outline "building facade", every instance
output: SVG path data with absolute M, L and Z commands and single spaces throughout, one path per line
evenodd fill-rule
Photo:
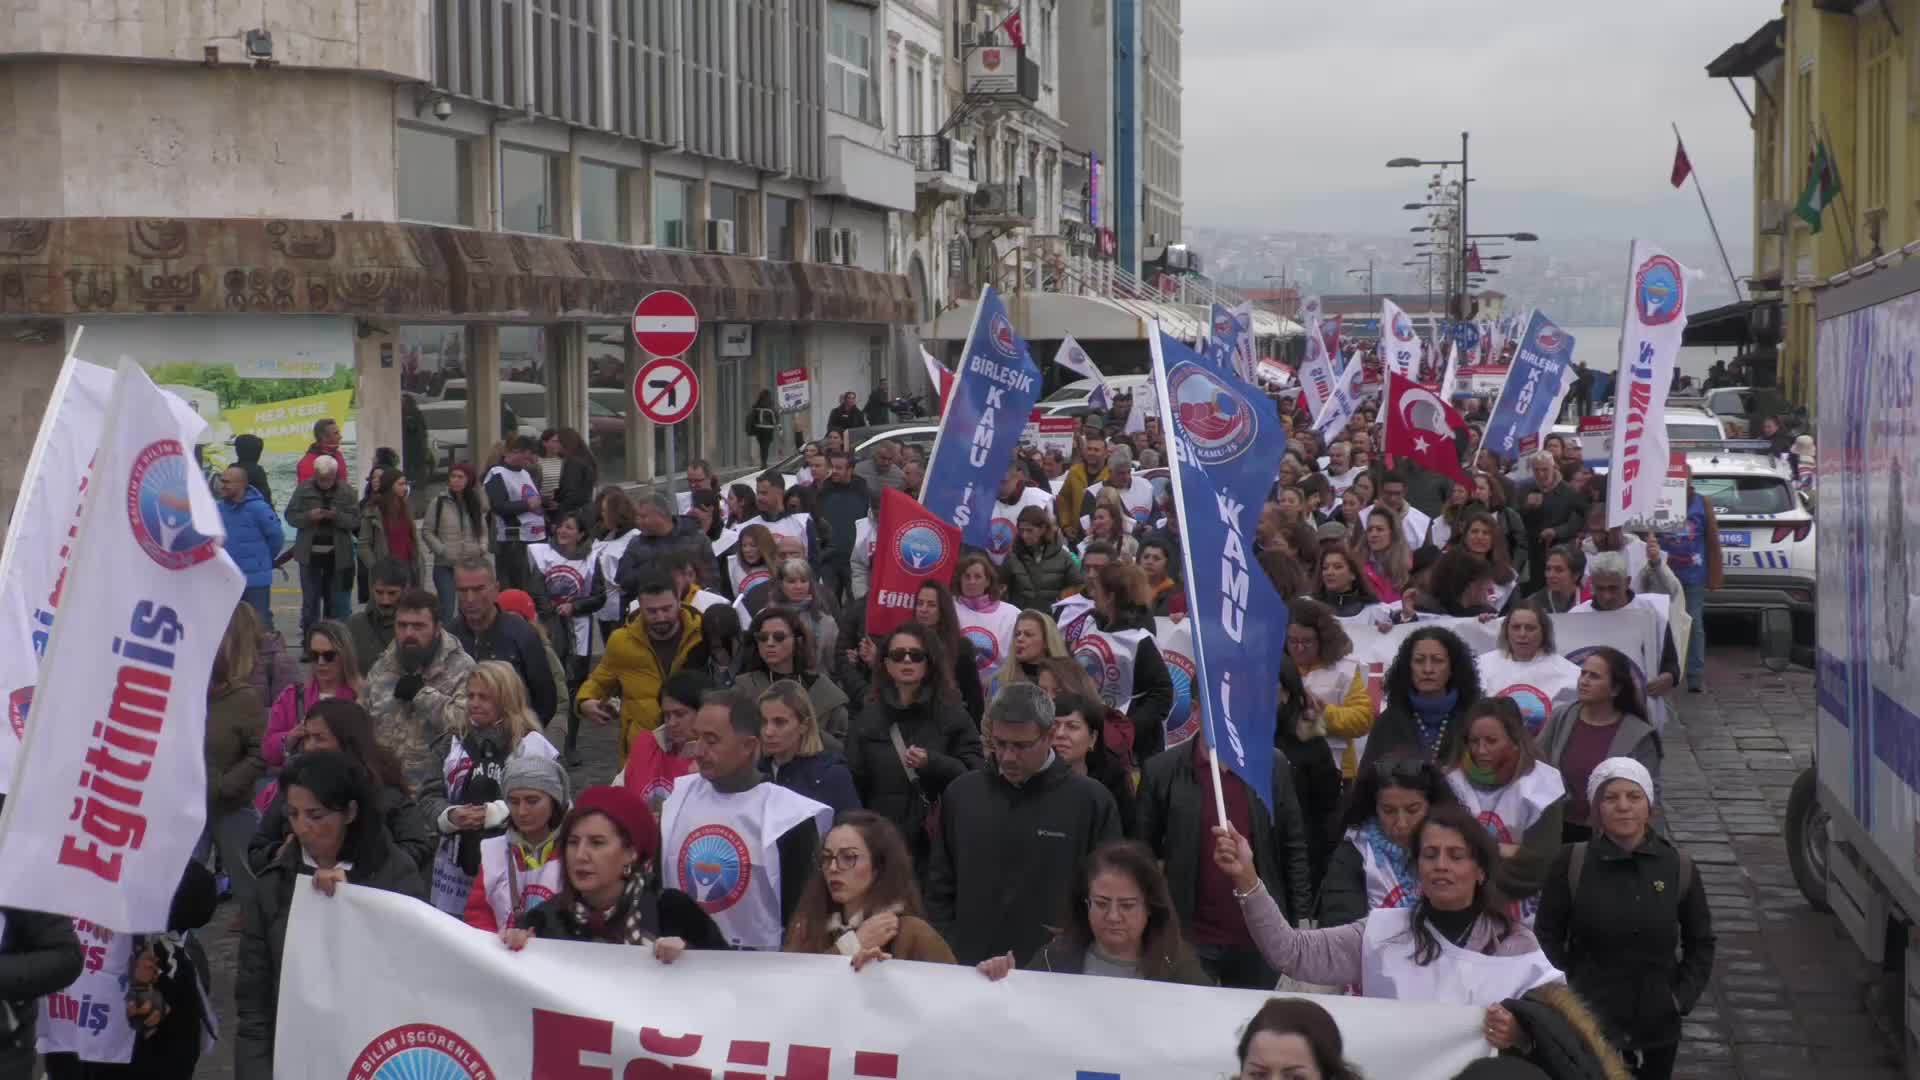
M 781 370 L 804 369 L 813 401 L 790 425 L 817 433 L 837 389 L 867 390 L 891 358 L 892 327 L 921 317 L 891 242 L 891 215 L 915 207 L 914 167 L 885 136 L 877 71 L 884 55 L 879 7 L 840 0 L 446 0 L 387 6 L 336 0 L 264 7 L 263 23 L 237 32 L 223 6 L 161 0 L 109 21 L 62 0 L 23 0 L 0 34 L 0 85 L 15 120 L 0 213 L 0 357 L 17 392 L 0 454 L 0 504 L 11 505 L 36 423 L 69 340 L 85 325 L 79 355 L 110 363 L 127 354 L 210 411 L 216 440 L 261 433 L 271 456 L 303 449 L 312 419 L 339 413 L 363 471 L 376 446 L 403 450 L 410 469 L 484 456 L 507 426 L 569 425 L 589 434 L 606 480 L 660 475 L 670 434 L 679 463 L 706 456 L 722 468 L 758 464 L 744 429 L 744 408 Z M 656 430 L 632 406 L 632 383 L 642 361 L 627 325 L 635 301 L 655 288 L 683 291 L 699 308 L 699 339 L 687 357 L 700 379 L 701 403 L 686 424 Z M 212 465 L 232 453 L 219 441 L 205 449 Z
M 1777 341 L 1777 383 L 1795 401 L 1814 403 L 1815 284 L 1866 261 L 1898 256 L 1920 237 L 1920 57 L 1909 32 L 1920 17 L 1920 0 L 1785 0 L 1780 15 L 1725 51 L 1706 68 L 1709 76 L 1733 80 L 1748 110 L 1753 134 L 1754 252 L 1749 301 L 1741 310 L 1755 354 L 1770 362 Z M 1806 193 L 1813 159 L 1824 146 L 1838 190 L 1814 221 L 1796 211 Z

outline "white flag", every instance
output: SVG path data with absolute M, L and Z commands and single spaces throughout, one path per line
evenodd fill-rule
M 1332 395 L 1336 376 L 1326 351 L 1323 339 L 1316 333 L 1308 333 L 1306 337 L 1306 355 L 1298 373 L 1302 392 L 1305 396 L 1309 415 L 1318 417 Z
M 244 575 L 222 549 L 224 534 L 215 501 L 160 391 L 135 362 L 122 360 L 73 548 L 61 613 L 47 647 L 33 712 L 46 721 L 29 726 L 0 823 L 0 906 L 62 913 L 122 932 L 164 932 L 173 895 L 205 822 L 207 778 L 203 759 L 209 676 L 220 640 L 243 590 Z
M 1459 363 L 1459 353 L 1457 342 L 1450 344 L 1447 364 L 1440 383 L 1440 396 L 1443 401 L 1452 404 L 1455 389 L 1455 384 Z
M 1332 441 L 1350 422 L 1360 403 L 1359 384 L 1364 366 L 1357 354 L 1349 362 L 1337 381 L 1325 406 L 1319 413 L 1314 425 L 1314 430 L 1323 440 Z
M 1250 301 L 1243 301 L 1231 310 L 1237 329 L 1233 359 L 1234 372 L 1242 381 L 1254 383 L 1254 369 L 1256 358 L 1252 305 Z
M 1664 419 L 1666 399 L 1687 320 L 1685 308 L 1687 270 L 1657 246 L 1636 240 L 1633 244 L 1615 390 L 1607 512 L 1607 527 L 1624 526 L 1630 519 L 1650 517 L 1660 497 L 1670 458 Z
M 1392 300 L 1383 298 L 1380 319 L 1380 343 L 1382 364 L 1385 371 L 1397 374 L 1417 382 L 1418 365 L 1421 354 L 1421 345 L 1410 319 Z
M 1088 398 L 1088 405 L 1096 411 L 1104 412 L 1110 407 L 1110 388 L 1103 375 L 1092 362 L 1090 357 L 1072 336 L 1068 335 L 1062 341 L 1055 355 L 1055 363 L 1086 378 L 1095 380 L 1097 385 Z
M 102 432 L 114 382 L 112 369 L 80 361 L 71 351 L 55 384 L 30 455 L 0 557 L 0 700 L 5 702 L 6 722 L 0 724 L 0 795 L 8 792 L 15 758 L 25 732 L 41 657 L 64 593 L 62 586 L 87 480 Z M 165 395 L 177 429 L 174 436 L 191 448 L 206 426 L 193 407 L 173 394 Z M 82 334 L 77 332 L 72 347 L 77 350 Z

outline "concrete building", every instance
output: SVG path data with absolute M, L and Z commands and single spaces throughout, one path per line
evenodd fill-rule
M 1777 385 L 1791 398 L 1812 407 L 1814 395 L 1815 284 L 1849 268 L 1874 259 L 1906 257 L 1920 236 L 1920 84 L 1913 76 L 1920 54 L 1910 31 L 1920 17 L 1920 0 L 1785 0 L 1777 17 L 1726 49 L 1707 66 L 1708 76 L 1732 80 L 1748 110 L 1753 133 L 1754 257 L 1747 301 L 1689 318 L 1689 344 L 1737 344 L 1762 385 L 1777 367 Z M 1817 146 L 1825 146 L 1840 193 L 1814 222 L 1794 212 L 1806 190 Z
M 66 0 L 19 0 L 0 30 L 0 88 L 13 124 L 0 187 L 0 357 L 12 390 L 0 453 L 0 506 L 9 506 L 65 343 L 83 323 L 82 356 L 109 361 L 130 354 L 212 411 L 216 436 L 262 433 L 270 455 L 299 452 L 317 415 L 341 414 L 364 470 L 379 445 L 406 449 L 411 463 L 485 454 L 507 421 L 589 429 L 606 477 L 657 475 L 667 437 L 629 407 L 639 357 L 627 323 L 637 298 L 659 287 L 684 291 L 700 309 L 699 340 L 689 354 L 704 392 L 691 420 L 672 429 L 680 462 L 702 455 L 724 468 L 758 463 L 744 434 L 744 407 L 782 369 L 804 367 L 814 394 L 798 425 L 817 433 L 837 389 L 870 387 L 894 349 L 890 327 L 921 315 L 889 237 L 889 214 L 916 207 L 915 168 L 889 143 L 881 121 L 882 26 L 876 4 L 839 0 L 599 0 L 435 0 L 385 6 L 340 0 L 260 5 L 159 0 L 115 4 L 115 18 Z

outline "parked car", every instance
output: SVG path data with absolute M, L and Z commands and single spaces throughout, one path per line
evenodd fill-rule
M 930 450 L 939 430 L 937 424 L 921 423 L 894 423 L 846 429 L 847 445 L 852 448 L 855 466 L 871 458 L 875 445 L 888 439 Z M 803 453 L 797 451 L 768 467 L 784 476 L 785 486 L 791 487 L 795 484 L 798 472 L 804 466 Z
M 1816 521 L 1804 498 L 1794 489 L 1786 466 L 1759 453 L 1717 451 L 1688 453 L 1695 490 L 1713 506 L 1720 533 L 1724 578 L 1722 589 L 1706 594 L 1708 610 L 1747 613 L 1783 605 L 1797 617 L 1811 617 L 1816 599 Z

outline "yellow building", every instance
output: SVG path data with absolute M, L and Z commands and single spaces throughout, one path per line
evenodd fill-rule
M 1754 258 L 1748 323 L 1756 345 L 1778 338 L 1778 384 L 1791 398 L 1812 405 L 1813 283 L 1875 258 L 1902 258 L 1901 248 L 1920 238 L 1920 50 L 1912 38 L 1920 29 L 1920 0 L 1785 0 L 1779 17 L 1719 55 L 1707 68 L 1710 77 L 1752 80 L 1751 93 L 1740 93 L 1753 118 Z M 1816 148 L 1824 144 L 1840 189 L 1821 215 L 1818 231 L 1795 210 L 1802 202 Z

